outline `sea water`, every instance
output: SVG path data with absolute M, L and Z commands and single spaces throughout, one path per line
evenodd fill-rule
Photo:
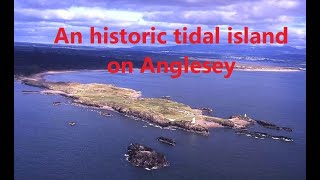
M 262 180 L 266 179 L 297 180 L 305 179 L 306 169 L 306 139 L 306 111 L 305 72 L 247 72 L 235 71 L 229 80 L 219 76 L 203 74 L 185 74 L 176 79 L 171 79 L 169 74 L 110 74 L 104 71 L 82 71 L 78 72 L 50 75 L 45 78 L 51 81 L 66 81 L 86 83 L 108 83 L 141 91 L 144 97 L 152 97 L 171 96 L 172 100 L 184 103 L 194 107 L 208 107 L 213 109 L 213 115 L 226 118 L 235 114 L 245 114 L 256 119 L 266 120 L 275 124 L 292 128 L 293 132 L 278 131 L 261 128 L 260 130 L 274 135 L 283 135 L 293 138 L 294 142 L 288 142 L 270 139 L 259 139 L 237 134 L 231 129 L 224 128 L 216 129 L 211 129 L 208 137 L 180 130 L 161 129 L 150 125 L 146 122 L 139 121 L 114 112 L 112 117 L 101 116 L 95 109 L 75 106 L 70 99 L 56 95 L 32 94 L 23 94 L 21 90 L 40 90 L 39 88 L 31 87 L 15 81 L 14 118 L 14 159 L 15 179 L 67 179 L 128 180 L 171 179 L 195 179 L 208 180 L 217 179 L 221 180 L 230 179 Z M 127 146 L 131 143 L 140 143 L 152 148 L 165 155 L 170 163 L 170 166 L 160 169 L 148 171 L 142 168 L 132 166 L 126 159 L 125 155 Z M 160 143 L 155 139 L 160 136 L 172 138 L 178 143 L 174 147 Z M 51 104 L 56 101 L 61 101 L 62 105 L 56 106 Z M 76 126 L 69 126 L 70 121 L 76 122 Z

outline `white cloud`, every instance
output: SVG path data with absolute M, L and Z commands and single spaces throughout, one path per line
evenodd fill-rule
M 110 31 L 124 28 L 129 31 L 143 31 L 150 30 L 150 26 L 155 26 L 158 31 L 172 31 L 177 28 L 181 28 L 187 26 L 189 30 L 201 26 L 204 31 L 211 31 L 214 27 L 219 25 L 221 28 L 221 32 L 225 32 L 227 27 L 231 26 L 235 29 L 241 30 L 245 26 L 249 26 L 250 30 L 263 31 L 276 31 L 280 30 L 285 26 L 289 27 L 290 38 L 293 38 L 292 42 L 305 42 L 305 2 L 302 0 L 267 0 L 241 1 L 235 0 L 215 1 L 191 0 L 187 2 L 177 1 L 177 3 L 158 1 L 152 1 L 153 3 L 138 0 L 134 2 L 127 0 L 120 0 L 116 2 L 105 0 L 87 0 L 71 1 L 46 0 L 46 2 L 38 0 L 15 0 L 15 36 L 27 39 L 32 35 L 47 36 L 55 36 L 54 32 L 60 27 L 66 27 L 70 30 L 79 31 L 85 31 L 89 29 L 89 25 L 101 28 L 108 25 Z
M 299 2 L 298 1 L 290 0 L 264 0 L 264 2 L 268 4 L 270 6 L 271 6 L 287 9 L 294 8 L 298 6 L 299 4 Z
M 120 10 L 113 10 L 105 9 L 97 7 L 71 7 L 67 9 L 47 9 L 43 10 L 39 9 L 21 8 L 15 9 L 15 12 L 23 14 L 26 16 L 43 18 L 45 20 L 53 20 L 55 19 L 66 20 L 91 19 L 102 20 L 113 20 L 133 22 L 137 22 L 142 19 L 143 16 L 142 13 L 130 11 Z

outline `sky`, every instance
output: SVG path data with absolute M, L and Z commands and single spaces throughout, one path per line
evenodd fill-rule
M 190 30 L 196 30 L 196 26 L 201 26 L 203 31 L 213 31 L 215 26 L 219 26 L 221 30 L 221 40 L 223 41 L 227 27 L 232 26 L 234 30 L 243 30 L 243 26 L 248 26 L 250 31 L 257 31 L 261 32 L 266 31 L 277 32 L 282 30 L 284 26 L 288 26 L 288 34 L 289 38 L 288 45 L 299 47 L 305 47 L 306 43 L 306 4 L 305 0 L 183 0 L 167 1 L 151 0 L 60 0 L 14 0 L 14 38 L 15 42 L 31 42 L 53 44 L 55 38 L 59 27 L 64 27 L 67 33 L 80 31 L 83 35 L 83 44 L 89 43 L 89 38 L 90 26 L 95 26 L 97 30 L 103 32 L 102 28 L 106 26 L 112 31 L 118 31 L 122 29 L 129 31 L 149 31 L 152 26 L 156 27 L 156 31 L 167 31 L 169 34 L 176 29 L 182 29 L 185 25 Z M 168 40 L 168 45 L 173 45 L 173 42 L 169 35 Z

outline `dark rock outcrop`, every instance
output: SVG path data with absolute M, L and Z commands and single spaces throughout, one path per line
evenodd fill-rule
M 203 115 L 211 115 L 213 111 L 211 108 L 205 107 L 199 107 L 195 109 L 201 110 Z
M 205 107 L 198 107 L 200 108 L 195 108 L 200 110 L 212 112 L 213 110 L 211 108 Z
M 291 132 L 293 131 L 291 128 L 287 127 L 281 127 L 281 129 L 286 131 Z
M 141 145 L 137 143 L 133 143 L 128 146 L 127 151 L 128 161 L 133 165 L 137 167 L 142 167 L 148 169 L 157 169 L 162 168 L 166 166 L 169 166 L 169 163 L 164 155 L 155 151 L 151 148 Z
M 161 98 L 163 99 L 170 100 L 172 98 L 169 96 L 162 96 Z
M 76 125 L 76 122 L 70 122 L 68 123 L 71 127 L 72 126 Z
M 175 146 L 176 144 L 176 142 L 172 139 L 163 137 L 159 137 L 156 139 L 160 142 L 170 145 Z
M 238 134 L 240 134 L 252 137 L 257 138 L 263 139 L 268 138 L 276 140 L 280 140 L 288 142 L 292 142 L 294 140 L 291 138 L 283 136 L 271 135 L 267 133 L 259 132 L 253 132 L 246 130 L 240 130 L 235 132 Z
M 107 112 L 100 112 L 100 115 L 108 117 L 111 117 L 113 115 Z
M 280 127 L 274 124 L 263 120 L 259 120 L 253 119 L 245 115 L 233 115 L 235 116 L 231 116 L 230 119 L 237 118 L 241 120 L 244 120 L 249 122 L 256 123 L 266 128 L 278 130 L 284 130 L 290 132 L 292 131 L 292 129 L 288 127 Z
M 38 93 L 39 93 L 39 91 L 27 90 L 22 90 L 22 93 L 25 94 Z
M 280 127 L 272 123 L 266 121 L 260 120 L 255 120 L 258 124 L 266 128 L 278 130 L 284 130 L 290 132 L 292 131 L 292 129 L 287 127 Z
M 272 123 L 266 121 L 260 120 L 256 120 L 257 123 L 262 126 L 268 128 L 272 129 L 281 130 L 279 129 L 281 128 L 276 125 Z
M 36 87 L 42 88 L 46 88 L 48 87 L 46 83 L 45 84 L 44 80 L 40 80 L 28 79 L 23 79 L 20 81 L 24 84 Z
M 58 101 L 56 102 L 51 103 L 56 106 L 61 105 L 61 102 Z

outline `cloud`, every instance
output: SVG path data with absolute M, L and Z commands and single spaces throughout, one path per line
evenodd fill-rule
M 211 1 L 206 0 L 168 1 L 151 0 L 147 1 L 137 0 L 120 0 L 116 1 L 104 0 L 82 0 L 72 1 L 50 0 L 15 0 L 15 7 L 14 11 L 15 15 L 15 41 L 37 40 L 36 36 L 43 37 L 38 39 L 40 41 L 48 40 L 44 43 L 52 43 L 57 29 L 62 26 L 67 27 L 69 31 L 87 31 L 91 25 L 100 28 L 108 26 L 110 30 L 118 30 L 124 28 L 129 31 L 142 31 L 150 29 L 151 26 L 155 26 L 158 30 L 165 31 L 169 31 L 186 26 L 190 29 L 194 29 L 198 26 L 202 26 L 203 30 L 211 30 L 218 25 L 225 28 L 231 26 L 235 29 L 241 29 L 245 26 L 249 26 L 251 30 L 264 31 L 276 31 L 280 29 L 284 26 L 288 26 L 290 35 L 289 43 L 301 46 L 305 46 L 305 1 L 301 0 L 250 0 L 241 1 L 237 0 Z
M 66 9 L 46 9 L 42 10 L 38 9 L 23 8 L 19 8 L 15 9 L 15 13 L 26 17 L 30 17 L 31 19 L 38 18 L 49 21 L 62 21 L 88 19 L 93 19 L 107 21 L 138 21 L 142 19 L 142 14 L 138 12 L 127 11 L 121 10 L 112 10 L 104 9 L 97 7 L 75 7 L 71 7 Z

